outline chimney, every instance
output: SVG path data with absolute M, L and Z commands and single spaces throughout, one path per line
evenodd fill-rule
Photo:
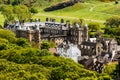
M 50 19 L 46 18 L 46 22 L 50 21 L 48 20 Z
M 66 22 L 66 27 L 70 27 L 70 21 L 68 19 Z
M 52 17 L 51 22 L 55 22 L 55 19 L 53 18 Z
M 64 19 L 61 19 L 61 23 L 64 23 Z

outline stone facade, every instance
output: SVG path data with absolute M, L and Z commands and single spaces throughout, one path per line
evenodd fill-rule
M 88 29 L 87 25 L 83 26 L 79 25 L 76 23 L 75 23 L 71 26 L 70 22 L 68 21 L 67 20 L 65 24 L 63 18 L 59 24 L 59 22 L 55 22 L 55 20 L 54 19 L 50 19 L 50 22 L 48 18 L 46 18 L 46 22 L 40 22 L 40 19 L 36 20 L 36 22 L 32 22 L 34 21 L 32 20 L 29 22 L 25 22 L 21 24 L 18 23 L 20 22 L 17 22 L 13 24 L 7 26 L 7 29 L 9 29 L 15 32 L 17 37 L 21 37 L 25 38 L 29 40 L 29 42 L 34 42 L 39 43 L 44 40 L 51 40 L 55 42 L 57 46 L 58 45 L 59 45 L 63 43 L 64 41 L 67 42 L 71 43 L 76 44 L 78 45 L 80 50 L 81 50 L 81 55 L 84 56 L 98 56 L 102 54 L 104 56 L 105 54 L 109 54 L 111 56 L 114 50 L 116 53 L 117 49 L 117 41 L 116 41 L 113 39 L 104 38 L 100 37 L 100 36 L 95 39 L 90 40 L 89 38 L 88 40 Z
M 82 45 L 79 45 L 80 49 L 81 49 L 82 55 L 86 55 L 90 56 L 95 55 L 95 56 L 102 55 L 104 56 L 106 54 L 112 55 L 112 54 L 114 50 L 116 54 L 118 49 L 117 48 L 118 44 L 117 46 L 117 41 L 115 39 L 109 38 L 105 38 L 101 37 L 99 38 L 94 39 L 92 40 L 84 41 L 80 44 Z
M 118 72 L 118 77 L 119 79 L 117 80 L 120 80 L 120 58 L 119 56 L 118 63 L 119 67 Z
M 16 37 L 20 38 L 21 37 L 25 38 L 29 40 L 29 42 L 38 42 L 38 44 L 41 40 L 40 39 L 40 33 L 39 35 L 40 31 L 38 30 L 33 31 L 29 30 L 16 30 L 15 33 L 16 33 Z
M 88 42 L 81 42 L 83 43 L 79 46 L 81 51 L 82 56 L 86 55 L 87 56 L 99 56 L 97 55 L 101 54 L 101 49 L 102 51 L 101 47 L 102 47 L 101 43 L 95 43 L 87 41 Z
M 50 20 L 49 22 L 47 18 L 46 21 L 47 22 L 40 22 L 40 20 L 36 20 L 36 22 L 32 22 L 32 20 L 29 22 L 24 23 L 20 24 L 19 23 L 18 21 L 15 23 L 7 26 L 7 29 L 9 29 L 15 32 L 17 37 L 22 37 L 27 39 L 31 42 L 40 42 L 44 40 L 52 40 L 58 45 L 62 43 L 63 43 L 63 41 L 71 42 L 76 44 L 80 44 L 84 41 L 87 41 L 88 39 L 88 30 L 87 26 L 79 27 L 82 25 L 78 25 L 76 22 L 73 26 L 71 26 L 69 21 L 65 21 L 67 22 L 65 24 L 63 19 L 59 24 L 59 22 L 55 22 L 55 20 Z

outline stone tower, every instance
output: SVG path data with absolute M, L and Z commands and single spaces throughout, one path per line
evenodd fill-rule
M 86 25 L 84 28 L 82 28 L 76 23 L 75 22 L 73 26 L 70 30 L 70 39 L 72 43 L 75 43 L 79 45 L 84 41 L 87 41 L 88 39 L 88 29 Z
M 84 27 L 83 34 L 83 41 L 88 41 L 88 28 L 87 23 Z
M 35 37 L 34 35 L 35 39 L 36 44 L 37 43 L 40 43 L 41 39 L 40 32 L 40 30 L 35 30 L 35 35 L 34 33 Z

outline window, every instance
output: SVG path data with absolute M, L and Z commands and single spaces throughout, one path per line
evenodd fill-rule
M 81 45 L 81 48 L 83 48 L 83 45 Z

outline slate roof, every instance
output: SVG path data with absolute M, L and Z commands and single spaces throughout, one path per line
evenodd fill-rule
M 82 42 L 82 45 L 92 46 L 96 46 L 96 43 L 87 41 L 88 42 Z

